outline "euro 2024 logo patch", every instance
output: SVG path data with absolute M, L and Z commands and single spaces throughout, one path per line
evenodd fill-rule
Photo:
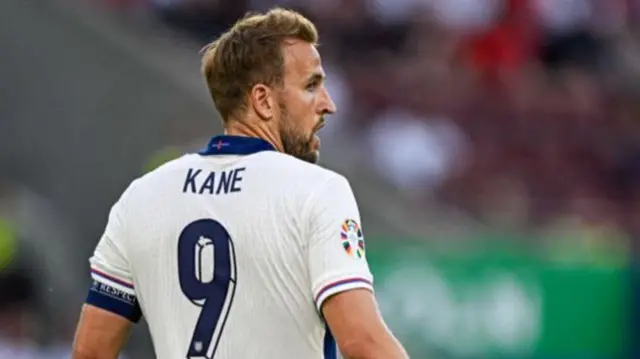
M 352 219 L 348 219 L 343 222 L 341 229 L 341 237 L 343 246 L 345 250 L 350 257 L 360 259 L 365 256 L 365 247 L 363 234 L 358 222 Z

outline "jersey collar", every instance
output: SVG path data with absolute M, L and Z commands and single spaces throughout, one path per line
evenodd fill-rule
M 204 156 L 219 155 L 248 155 L 263 151 L 275 151 L 275 148 L 268 142 L 262 139 L 254 137 L 233 136 L 227 135 L 222 135 L 211 138 L 211 139 L 206 147 L 199 152 L 199 154 Z

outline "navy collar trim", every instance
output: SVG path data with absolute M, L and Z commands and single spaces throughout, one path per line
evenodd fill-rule
M 262 139 L 254 137 L 233 136 L 225 135 L 212 137 L 207 146 L 200 151 L 199 154 L 204 156 L 221 155 L 248 155 L 263 151 L 276 151 L 275 147 L 268 142 Z

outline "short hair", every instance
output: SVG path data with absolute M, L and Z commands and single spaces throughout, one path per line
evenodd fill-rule
M 318 34 L 315 25 L 308 19 L 296 11 L 279 8 L 275 8 L 265 13 L 250 13 L 238 21 L 226 32 L 203 49 L 202 70 L 213 101 L 225 125 L 230 116 L 236 115 L 238 111 L 246 109 L 247 95 L 256 84 L 262 83 L 269 86 L 283 85 L 284 69 L 284 58 L 281 44 L 288 38 L 299 39 L 317 46 Z

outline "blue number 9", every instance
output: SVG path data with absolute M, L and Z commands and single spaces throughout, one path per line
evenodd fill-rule
M 181 290 L 190 301 L 202 309 L 198 318 L 187 354 L 188 359 L 204 358 L 212 359 L 214 355 L 230 309 L 232 305 L 236 282 L 236 261 L 233 243 L 226 229 L 217 221 L 210 219 L 202 219 L 193 222 L 186 226 L 181 233 L 178 242 L 178 263 L 179 279 Z M 207 258 L 206 253 L 213 254 Z

